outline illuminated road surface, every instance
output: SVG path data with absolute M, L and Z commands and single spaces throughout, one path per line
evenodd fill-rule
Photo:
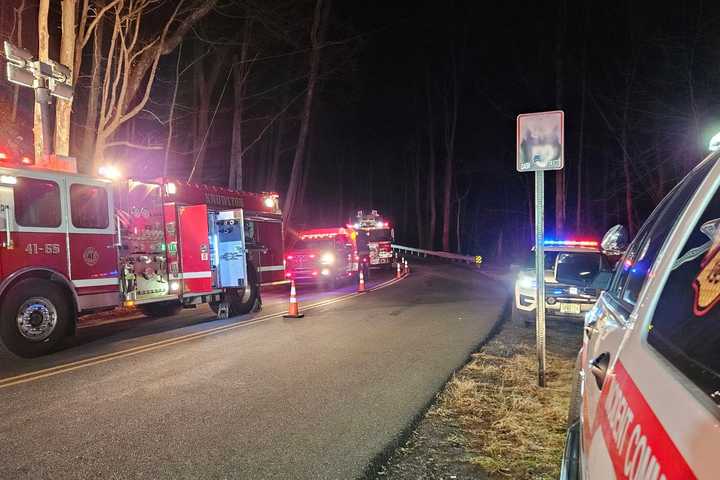
M 300 289 L 301 305 L 314 305 L 303 319 L 285 319 L 276 314 L 286 309 L 286 291 L 264 296 L 265 309 L 256 315 L 219 321 L 205 308 L 189 311 L 170 319 L 133 319 L 117 324 L 82 328 L 74 345 L 62 352 L 37 360 L 20 360 L 4 355 L 0 357 L 0 478 L 305 478 L 350 479 L 363 476 L 372 461 L 388 449 L 434 396 L 452 372 L 487 335 L 500 316 L 506 294 L 499 282 L 458 265 L 417 266 L 408 278 L 363 295 L 352 295 L 354 285 L 329 292 Z M 374 275 L 375 286 L 392 277 Z

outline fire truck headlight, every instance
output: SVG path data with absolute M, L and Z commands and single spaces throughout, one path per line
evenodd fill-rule
M 112 165 L 105 165 L 100 167 L 98 171 L 99 175 L 112 180 L 118 180 L 121 176 L 121 172 L 116 166 Z
M 1 175 L 0 178 L 0 184 L 9 185 L 16 185 L 17 183 L 17 178 L 13 176 L 5 175 Z
M 323 268 L 320 273 L 324 276 L 329 276 L 330 274 L 330 270 L 326 268 Z
M 321 258 L 321 263 L 324 265 L 330 265 L 334 263 L 335 259 L 335 258 L 334 254 L 328 252 L 328 253 L 323 254 Z
M 353 228 L 358 229 L 360 228 L 360 223 L 355 223 L 354 225 L 353 223 Z
M 170 283 L 170 290 L 174 292 L 176 292 L 179 290 L 180 286 L 179 282 L 175 281 Z
M 534 278 L 527 276 L 522 275 L 518 279 L 518 286 L 523 289 L 532 289 L 536 287 L 536 283 Z
M 175 183 L 170 182 L 165 184 L 165 188 L 166 192 L 168 195 L 172 195 L 176 194 L 177 190 L 177 187 Z
M 264 198 L 264 203 L 265 207 L 269 208 L 273 208 L 275 205 L 275 201 L 273 197 L 269 196 L 268 196 Z
M 377 228 L 384 228 L 385 226 L 385 222 L 381 221 L 378 221 L 376 224 Z

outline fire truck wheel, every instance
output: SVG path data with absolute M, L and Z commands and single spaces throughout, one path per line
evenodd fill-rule
M 28 358 L 44 355 L 56 349 L 68 332 L 73 318 L 72 309 L 66 293 L 54 283 L 43 279 L 31 278 L 19 282 L 10 289 L 2 303 L 0 311 L 0 336 L 8 350 L 19 356 Z
M 252 264 L 248 263 L 247 268 L 248 273 L 247 286 L 245 289 L 228 289 L 225 293 L 225 300 L 228 304 L 228 315 L 232 317 L 249 313 L 253 308 L 258 297 L 258 291 L 257 272 L 255 268 Z M 211 307 L 217 314 L 217 305 L 213 306 L 211 303 Z
M 145 315 L 151 317 L 164 317 L 176 315 L 182 310 L 182 305 L 174 301 L 169 302 L 161 302 L 144 304 L 138 305 L 138 309 Z

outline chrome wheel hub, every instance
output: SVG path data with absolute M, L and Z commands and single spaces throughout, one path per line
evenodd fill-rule
M 17 318 L 17 324 L 20 334 L 26 339 L 37 342 L 46 340 L 53 332 L 57 324 L 57 311 L 53 304 L 48 299 L 41 297 L 34 297 L 26 300 L 21 306 L 18 311 Z

